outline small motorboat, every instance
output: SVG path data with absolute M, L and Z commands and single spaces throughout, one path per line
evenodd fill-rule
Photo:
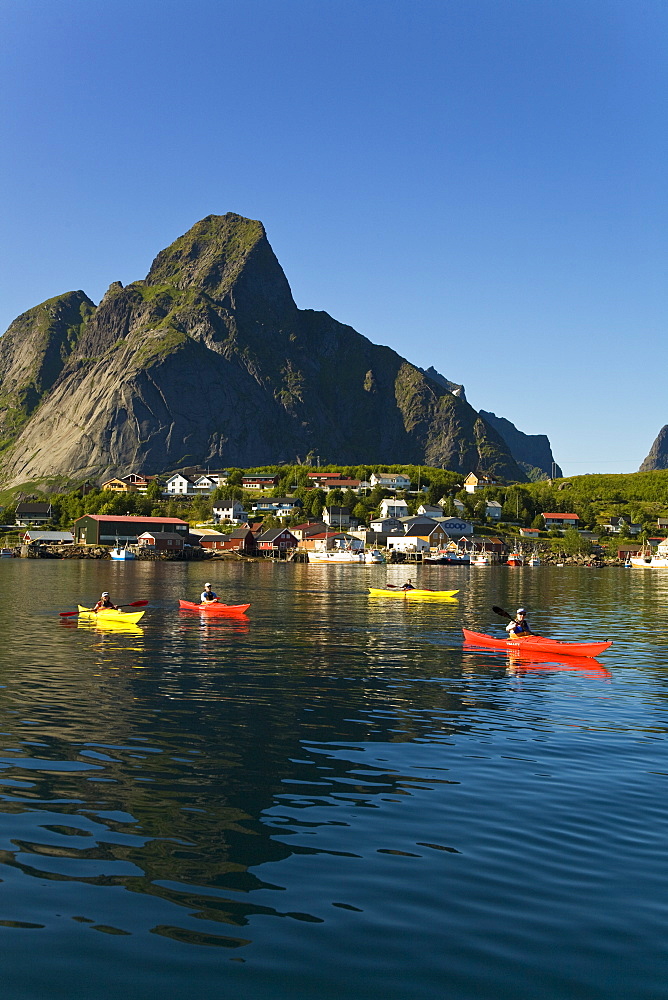
M 116 546 L 110 550 L 110 558 L 115 561 L 127 561 L 134 560 L 136 557 L 134 553 L 124 546 L 121 546 L 118 538 L 116 538 Z

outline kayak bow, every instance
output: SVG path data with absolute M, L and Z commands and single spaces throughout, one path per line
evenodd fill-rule
M 611 641 L 588 643 L 565 643 L 538 636 L 529 635 L 522 637 L 517 636 L 507 640 L 468 630 L 462 629 L 465 641 L 472 644 L 506 650 L 510 652 L 527 651 L 574 656 L 595 657 L 606 650 L 612 645 Z

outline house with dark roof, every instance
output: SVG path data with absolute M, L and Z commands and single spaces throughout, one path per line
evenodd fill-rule
M 282 556 L 292 549 L 298 547 L 298 540 L 292 532 L 286 528 L 269 529 L 257 536 L 255 540 L 258 551 L 264 555 Z
M 570 513 L 546 513 L 542 515 L 546 529 L 555 528 L 560 528 L 577 527 L 580 519 L 576 514 Z
M 113 545 L 117 543 L 136 544 L 140 535 L 145 532 L 175 532 L 185 540 L 189 530 L 188 523 L 178 518 L 162 517 L 145 517 L 126 515 L 94 515 L 86 514 L 74 521 L 74 533 L 77 544 L 100 545 Z
M 16 523 L 20 526 L 43 524 L 51 520 L 52 514 L 52 505 L 48 502 L 32 502 L 22 501 L 17 506 L 15 510 Z
M 167 531 L 146 531 L 138 536 L 138 545 L 145 548 L 150 548 L 157 551 L 182 551 L 184 546 L 185 540 L 183 535 Z

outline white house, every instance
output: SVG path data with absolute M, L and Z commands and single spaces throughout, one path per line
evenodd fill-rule
M 463 502 L 457 498 L 453 498 L 452 502 L 458 514 L 461 516 L 465 515 L 466 508 Z M 445 508 L 448 504 L 451 498 L 447 497 L 442 497 L 439 503 L 441 507 Z
M 164 493 L 171 495 L 195 495 L 194 479 L 192 477 L 177 473 L 168 478 L 165 485 Z
M 369 526 L 371 531 L 381 534 L 388 534 L 393 531 L 397 533 L 403 530 L 402 522 L 397 517 L 389 517 L 387 518 L 377 518 L 372 520 Z
M 380 473 L 371 473 L 370 482 L 372 487 L 379 486 L 384 488 L 398 490 L 409 489 L 411 484 L 410 478 L 402 474 Z
M 625 529 L 630 536 L 639 534 L 642 529 L 642 524 L 629 523 L 624 517 L 611 517 L 603 526 L 609 533 L 621 534 Z
M 227 500 L 223 501 L 218 501 L 213 507 L 213 512 L 215 523 L 226 522 L 238 523 L 247 521 L 248 517 L 247 513 L 240 502 L 236 500 Z
M 431 505 L 424 503 L 417 508 L 417 513 L 421 515 L 425 515 L 429 517 L 439 517 L 443 516 L 443 508 L 440 506 Z
M 395 517 L 399 518 L 408 516 L 408 505 L 406 501 L 393 498 L 386 498 L 381 501 L 380 508 L 380 518 Z
M 340 529 L 349 527 L 351 525 L 350 508 L 333 505 L 324 508 L 323 513 L 323 520 L 328 526 Z
M 259 513 L 266 514 L 270 514 L 280 517 L 287 517 L 299 512 L 297 510 L 304 505 L 300 499 L 292 497 L 283 497 L 281 498 L 269 497 L 258 500 L 252 504 L 252 510 Z
M 387 535 L 386 547 L 389 551 L 410 552 L 429 552 L 430 548 L 429 541 L 425 538 L 418 536 L 410 536 L 402 535 Z
M 502 513 L 502 504 L 497 501 L 492 500 L 486 502 L 486 517 L 496 520 L 500 520 Z
M 212 476 L 206 475 L 202 475 L 195 478 L 193 484 L 194 492 L 198 495 L 210 495 L 217 486 L 218 485 L 216 479 Z

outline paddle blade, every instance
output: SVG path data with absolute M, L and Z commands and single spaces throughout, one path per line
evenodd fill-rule
M 149 601 L 147 600 L 139 600 L 141 601 L 136 601 L 126 605 L 121 605 L 124 607 L 140 607 L 148 605 Z
M 80 613 L 78 611 L 75 611 L 71 612 L 61 612 L 60 615 L 62 617 L 69 617 L 76 616 Z
M 506 611 L 498 606 L 491 606 L 494 613 L 509 620 L 514 620 L 514 616 L 511 615 Z

